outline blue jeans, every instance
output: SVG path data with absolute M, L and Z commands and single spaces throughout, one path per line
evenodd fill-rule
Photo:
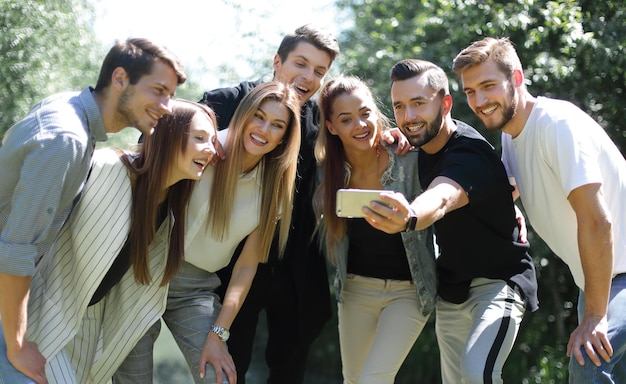
M 48 359 L 46 365 L 46 376 L 50 384 L 69 384 L 76 383 L 75 370 L 69 357 L 65 350 L 63 350 Z M 2 326 L 0 321 L 0 384 L 35 384 L 35 382 L 19 371 L 9 362 L 7 355 L 7 350 Z
M 608 321 L 608 338 L 613 348 L 614 353 L 609 364 L 600 358 L 601 366 L 597 367 L 591 361 L 584 350 L 582 352 L 585 362 L 584 366 L 579 365 L 572 354 L 570 359 L 569 368 L 569 383 L 573 384 L 602 383 L 613 383 L 617 384 L 626 383 L 626 360 L 625 356 L 626 350 L 626 274 L 622 274 L 615 277 L 612 282 L 609 300 L 608 313 L 607 317 Z M 578 311 L 579 322 L 583 317 L 585 305 L 583 291 L 579 294 Z
M 7 348 L 4 335 L 3 330 L 1 323 L 0 324 L 0 384 L 35 384 L 35 382 L 17 370 L 13 366 L 9 361 L 7 355 Z
M 206 374 L 203 380 L 199 376 L 198 363 L 202 349 L 209 332 L 210 327 L 214 324 L 221 308 L 219 298 L 215 291 L 220 284 L 219 277 L 214 273 L 205 271 L 185 262 L 175 277 L 170 281 L 167 302 L 167 308 L 162 317 L 185 358 L 195 382 L 199 384 L 215 383 L 215 372 L 209 363 L 206 367 Z M 113 380 L 114 384 L 127 384 L 152 383 L 153 367 L 153 346 L 160 330 L 160 323 L 157 323 L 143 336 L 114 375 Z

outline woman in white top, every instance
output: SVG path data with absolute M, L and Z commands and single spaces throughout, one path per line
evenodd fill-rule
M 226 379 L 233 384 L 236 380 L 235 366 L 225 343 L 228 331 L 246 296 L 256 271 L 258 263 L 266 261 L 273 237 L 277 232 L 281 252 L 285 246 L 289 228 L 298 154 L 300 145 L 300 108 L 297 96 L 292 88 L 279 82 L 269 82 L 257 86 L 243 99 L 233 117 L 229 129 L 217 133 L 226 154 L 226 159 L 207 169 L 194 190 L 188 210 L 188 223 L 185 238 L 185 263 L 170 283 L 167 306 L 163 318 L 183 353 L 196 383 L 220 383 Z M 130 355 L 114 377 L 114 383 L 152 383 L 152 347 L 161 325 L 156 324 Z M 234 269 L 222 304 L 214 290 L 221 284 L 216 271 L 227 266 L 237 246 L 247 236 L 242 252 Z

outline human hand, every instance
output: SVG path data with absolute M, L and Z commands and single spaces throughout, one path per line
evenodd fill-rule
M 396 155 L 404 155 L 412 149 L 412 145 L 411 145 L 406 137 L 399 128 L 394 128 L 387 130 L 383 131 L 382 136 L 382 140 L 387 144 L 392 144 L 397 142 L 397 147 L 395 151 Z
M 226 158 L 226 154 L 223 148 L 216 135 L 214 135 L 211 140 L 212 145 L 209 149 L 211 156 L 209 161 L 209 165 L 214 166 L 216 165 L 219 160 L 223 160 Z
M 199 367 L 200 377 L 204 378 L 206 374 L 206 364 L 209 363 L 213 366 L 216 374 L 216 383 L 222 383 L 224 373 L 225 373 L 230 384 L 236 384 L 237 378 L 235 365 L 231 355 L 229 353 L 225 342 L 220 339 L 218 335 L 213 332 L 209 332 L 200 356 Z
M 520 209 L 514 203 L 514 205 L 519 232 L 518 237 L 518 242 L 522 243 L 526 243 L 528 242 L 527 237 L 527 229 L 525 219 Z
M 606 316 L 601 316 L 585 315 L 582 321 L 572 333 L 567 346 L 567 356 L 570 357 L 572 352 L 579 365 L 584 365 L 584 359 L 582 353 L 583 348 L 593 363 L 597 366 L 601 366 L 600 357 L 605 361 L 609 363 L 613 353 L 613 349 L 607 337 L 608 329 L 608 324 Z
M 365 216 L 365 220 L 373 227 L 386 233 L 391 234 L 401 232 L 405 230 L 410 216 L 409 208 L 410 204 L 402 194 L 398 192 L 383 192 L 380 194 L 382 203 L 375 201 L 371 202 L 370 206 L 364 208 Z
M 46 358 L 39 351 L 36 343 L 25 341 L 22 347 L 14 352 L 7 350 L 7 357 L 10 363 L 19 371 L 28 377 L 32 379 L 38 384 L 47 384 L 48 382 L 45 373 Z

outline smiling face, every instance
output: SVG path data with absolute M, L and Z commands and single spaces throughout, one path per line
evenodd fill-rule
M 518 106 L 517 97 L 517 93 L 514 82 L 505 75 L 500 69 L 495 62 L 489 60 L 487 61 L 470 67 L 464 70 L 461 75 L 463 85 L 463 89 L 470 107 L 479 118 L 488 130 L 506 130 L 507 126 L 516 115 Z
M 152 73 L 141 77 L 137 83 L 133 85 L 127 83 L 125 88 L 120 95 L 116 108 L 116 111 L 122 127 L 134 127 L 140 130 L 144 134 L 150 134 L 161 116 L 171 113 L 170 102 L 175 92 L 178 82 L 178 78 L 173 68 L 160 60 L 154 62 Z M 120 67 L 118 70 L 124 71 Z
M 365 90 L 357 89 L 350 93 L 345 93 L 336 97 L 331 106 L 330 115 L 325 123 L 327 128 L 331 134 L 339 137 L 344 147 L 348 152 L 351 148 L 361 150 L 367 150 L 376 146 L 378 142 L 380 134 L 379 129 L 379 121 L 374 102 L 369 94 Z
M 207 114 L 200 110 L 193 116 L 191 123 L 189 132 L 187 136 L 187 142 L 184 151 L 178 153 L 175 164 L 171 172 L 171 176 L 174 182 L 185 179 L 199 180 L 203 172 L 209 161 L 209 151 L 212 147 L 212 140 L 215 133 L 215 127 Z
M 331 65 L 332 61 L 330 55 L 326 52 L 317 48 L 312 44 L 305 42 L 300 42 L 293 51 L 290 52 L 283 63 L 278 54 L 275 55 L 273 65 L 275 73 L 274 80 L 280 81 L 286 84 L 292 84 L 294 87 L 302 105 L 312 97 L 319 89 L 323 80 Z
M 243 145 L 246 152 L 244 163 L 244 170 L 248 171 L 255 167 L 265 154 L 269 153 L 275 149 L 282 141 L 288 129 L 291 116 L 288 108 L 279 101 L 270 99 L 263 102 L 256 111 L 250 120 L 245 124 L 243 138 Z
M 420 147 L 428 144 L 437 136 L 443 125 L 443 98 L 432 88 L 427 83 L 427 78 L 424 74 L 420 76 L 415 76 L 405 80 L 394 81 L 391 88 L 391 95 L 395 119 L 398 126 L 413 146 Z

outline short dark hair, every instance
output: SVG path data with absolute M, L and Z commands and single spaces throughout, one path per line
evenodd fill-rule
M 187 78 L 183 65 L 175 55 L 165 47 L 155 44 L 151 40 L 143 38 L 130 38 L 125 41 L 117 41 L 107 54 L 102 64 L 95 91 L 100 91 L 110 85 L 113 72 L 116 68 L 121 67 L 126 70 L 131 85 L 136 84 L 142 76 L 150 74 L 156 61 L 160 60 L 171 67 L 175 72 L 178 78 L 178 85 L 183 84 Z
M 340 52 L 337 40 L 333 35 L 311 24 L 307 24 L 298 28 L 292 33 L 289 34 L 284 37 L 276 53 L 280 56 L 281 62 L 284 62 L 287 58 L 290 52 L 292 52 L 300 42 L 306 42 L 311 44 L 317 48 L 329 54 L 332 63 Z
M 392 82 L 406 80 L 417 76 L 426 75 L 429 87 L 436 91 L 439 95 L 444 96 L 450 93 L 448 77 L 442 68 L 431 62 L 418 59 L 405 59 L 395 64 L 390 71 L 390 77 Z

